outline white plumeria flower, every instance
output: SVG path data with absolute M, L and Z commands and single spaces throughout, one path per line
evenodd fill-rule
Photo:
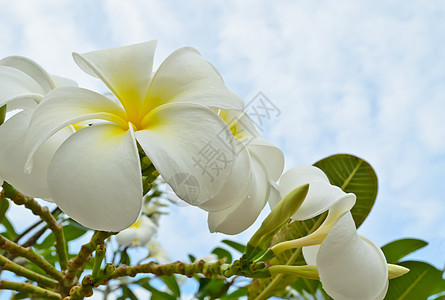
M 287 249 L 320 244 L 335 225 L 339 219 L 353 207 L 356 201 L 356 196 L 352 193 L 346 193 L 336 186 L 330 184 L 329 180 L 325 173 L 317 167 L 311 166 L 299 166 L 291 169 L 284 173 L 280 180 L 279 187 L 279 191 L 282 198 L 295 188 L 301 185 L 309 183 L 309 190 L 307 195 L 301 206 L 292 217 L 292 220 L 300 221 L 309 219 L 328 211 L 328 215 L 320 227 L 312 233 L 304 237 L 294 240 L 283 242 L 276 245 L 271 248 L 274 253 L 278 253 Z M 273 208 L 277 203 L 270 203 Z
M 198 261 L 202 260 L 207 263 L 214 263 L 218 261 L 219 259 L 217 255 L 212 253 L 210 254 L 208 254 L 204 256 L 196 258 L 195 262 L 196 261 Z
M 334 227 L 323 241 L 321 245 L 312 246 L 303 248 L 303 255 L 308 265 L 317 265 L 320 278 L 324 290 L 333 298 L 337 300 L 377 300 L 384 299 L 388 288 L 388 267 L 385 256 L 379 247 L 373 242 L 367 238 L 357 234 L 354 221 L 350 212 L 347 212 L 344 216 L 340 218 Z
M 55 202 L 64 212 L 83 225 L 96 230 L 119 231 L 130 226 L 138 217 L 142 204 L 142 181 L 137 144 L 138 143 L 161 175 L 172 187 L 177 195 L 187 202 L 207 210 L 220 210 L 231 206 L 235 200 L 225 196 L 227 192 L 223 187 L 228 178 L 235 176 L 241 181 L 245 180 L 232 171 L 234 163 L 233 152 L 226 145 L 232 141 L 220 139 L 220 135 L 228 136 L 224 121 L 208 107 L 242 110 L 243 106 L 242 100 L 226 88 L 221 77 L 214 67 L 193 48 L 182 48 L 172 53 L 153 75 L 152 68 L 156 41 L 74 55 L 75 62 L 87 73 L 100 78 L 116 96 L 118 102 L 89 90 L 78 88 L 60 88 L 49 93 L 33 114 L 27 137 L 27 147 L 31 153 L 26 167 L 32 168 L 32 158 L 40 145 L 60 129 L 72 123 L 93 119 L 108 121 L 77 131 L 56 151 L 48 170 L 48 187 Z M 190 193 L 190 186 L 177 179 L 178 175 L 187 174 L 196 181 L 195 193 Z
M 281 150 L 261 137 L 250 118 L 244 113 L 233 111 L 221 111 L 220 115 L 226 122 L 229 126 L 234 137 L 236 157 L 248 164 L 238 170 L 238 174 L 244 178 L 249 178 L 248 184 L 244 181 L 239 181 L 237 177 L 226 183 L 228 189 L 232 191 L 231 197 L 240 199 L 236 204 L 224 210 L 213 212 L 209 212 L 208 219 L 209 228 L 211 232 L 221 232 L 227 234 L 237 234 L 245 230 L 253 224 L 269 199 L 280 196 L 274 190 L 274 184 L 281 175 L 284 165 L 284 156 Z
M 30 174 L 25 174 L 24 167 L 28 154 L 24 148 L 25 135 L 32 113 L 45 95 L 57 86 L 76 86 L 75 82 L 49 74 L 40 66 L 28 58 L 17 56 L 10 56 L 0 60 L 0 107 L 7 104 L 7 111 L 22 110 L 8 119 L 0 127 L 0 139 L 2 143 L 0 150 L 0 176 L 15 187 L 19 191 L 28 196 L 41 198 L 50 201 L 50 195 L 47 185 L 47 168 L 56 150 L 74 130 L 70 127 L 64 128 L 43 144 L 35 154 L 35 166 Z
M 155 258 L 159 265 L 160 264 L 167 264 L 172 262 L 170 257 L 169 255 L 161 245 L 159 241 L 156 237 L 153 237 L 147 245 L 147 247 L 149 250 L 149 256 Z
M 116 240 L 120 246 L 145 246 L 153 237 L 157 232 L 157 226 L 150 218 L 145 215 L 141 215 L 134 224 L 120 232 L 116 236 Z

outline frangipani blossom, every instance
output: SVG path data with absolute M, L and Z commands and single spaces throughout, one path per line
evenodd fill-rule
M 155 258 L 158 264 L 167 264 L 172 262 L 171 258 L 167 252 L 162 246 L 159 241 L 156 237 L 154 237 L 148 242 L 147 247 L 149 250 L 149 257 L 151 257 Z
M 248 116 L 244 113 L 233 111 L 221 111 L 220 115 L 226 122 L 229 126 L 234 137 L 235 148 L 238 152 L 236 153 L 237 157 L 246 157 L 250 164 L 243 169 L 239 170 L 239 174 L 245 178 L 249 178 L 248 184 L 241 188 L 241 185 L 245 182 L 228 182 L 228 188 L 240 186 L 240 188 L 234 189 L 235 192 L 240 191 L 242 192 L 231 196 L 240 199 L 236 204 L 224 210 L 213 212 L 209 212 L 208 219 L 209 228 L 211 232 L 221 232 L 227 234 L 237 234 L 243 231 L 253 224 L 269 199 L 278 194 L 273 192 L 275 182 L 280 176 L 283 170 L 284 164 L 284 156 L 280 149 L 262 138 L 256 129 L 253 123 Z
M 141 215 L 134 224 L 120 232 L 116 236 L 116 240 L 120 246 L 146 246 L 153 237 L 157 232 L 157 226 L 150 218 L 145 215 Z
M 0 107 L 6 104 L 8 113 L 18 109 L 22 110 L 9 118 L 0 127 L 0 139 L 2 143 L 0 150 L 0 177 L 14 186 L 17 190 L 26 195 L 50 200 L 50 194 L 47 187 L 47 168 L 56 150 L 74 130 L 69 127 L 62 130 L 45 142 L 35 154 L 35 166 L 30 174 L 25 174 L 24 167 L 28 154 L 24 147 L 24 140 L 31 116 L 34 110 L 46 94 L 57 86 L 76 86 L 75 82 L 67 79 L 49 75 L 43 68 L 33 61 L 25 57 L 11 56 L 0 60 Z
M 332 297 L 337 300 L 379 300 L 384 298 L 388 288 L 388 268 L 385 256 L 379 247 L 373 242 L 367 238 L 357 234 L 354 221 L 350 212 L 347 212 L 344 216 L 340 218 L 334 227 L 323 241 L 321 245 L 313 246 L 303 248 L 303 254 L 308 265 L 317 265 L 320 278 L 324 290 Z
M 296 240 L 288 241 L 276 245 L 271 249 L 275 253 L 279 253 L 291 247 L 294 248 L 313 245 L 320 244 L 341 217 L 353 207 L 356 201 L 355 194 L 343 192 L 339 187 L 330 184 L 329 180 L 322 170 L 313 166 L 296 167 L 284 173 L 280 180 L 279 187 L 279 191 L 282 198 L 293 189 L 303 184 L 309 183 L 309 190 L 305 200 L 297 211 L 292 217 L 292 220 L 307 220 L 328 211 L 326 219 L 318 229 L 312 233 Z
M 237 173 L 231 171 L 240 161 L 234 162 L 233 149 L 226 146 L 232 141 L 220 139 L 218 135 L 229 136 L 224 121 L 208 107 L 226 109 L 243 109 L 243 101 L 228 90 L 216 69 L 193 48 L 181 48 L 170 55 L 153 75 L 152 70 L 156 41 L 74 55 L 75 62 L 87 73 L 100 78 L 119 100 L 114 101 L 107 97 L 89 90 L 78 88 L 60 88 L 49 93 L 33 114 L 27 137 L 27 147 L 30 153 L 27 167 L 32 169 L 32 159 L 42 143 L 69 124 L 89 120 L 102 120 L 106 121 L 77 131 L 56 151 L 48 170 L 48 187 L 55 202 L 64 212 L 83 225 L 96 230 L 119 231 L 132 225 L 140 213 L 142 202 L 142 180 L 138 149 L 139 144 L 163 178 L 170 184 L 177 195 L 185 201 L 209 211 L 221 210 L 231 206 L 236 199 L 224 197 L 226 190 L 222 189 L 226 181 Z M 176 180 L 178 174 L 188 174 L 196 180 L 198 193 L 190 194 L 189 187 Z M 209 162 L 204 154 L 208 154 L 211 149 L 218 159 Z M 236 180 L 247 180 L 240 177 Z

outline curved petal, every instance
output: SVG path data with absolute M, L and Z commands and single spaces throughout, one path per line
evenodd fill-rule
M 282 197 L 286 195 L 296 187 L 306 183 L 311 183 L 319 180 L 323 182 L 329 183 L 329 180 L 325 173 L 320 169 L 316 167 L 312 166 L 299 166 L 291 169 L 285 172 L 280 179 L 279 186 L 279 190 Z
M 128 227 L 130 228 L 125 229 L 117 234 L 115 237 L 118 244 L 125 247 L 132 245 L 136 237 L 137 232 L 137 228 L 132 227 Z
M 244 112 L 233 110 L 220 110 L 219 114 L 226 122 L 231 130 L 233 135 L 238 138 L 243 145 L 247 148 L 249 152 L 255 154 L 265 166 L 270 180 L 277 181 L 282 174 L 284 166 L 284 155 L 280 149 L 271 143 L 265 140 L 261 137 L 254 124 L 246 113 Z
M 271 210 L 279 203 L 282 198 L 281 197 L 278 189 L 278 185 L 273 181 L 269 181 L 270 187 L 271 188 L 270 195 L 268 201 L 269 205 Z
M 196 49 L 188 47 L 184 47 L 177 50 L 165 59 L 153 77 L 146 97 L 144 101 L 143 112 L 146 113 L 159 106 L 168 103 L 183 102 L 199 104 L 210 107 L 225 109 L 233 109 L 242 110 L 244 106 L 243 101 L 226 87 L 220 75 L 216 70 L 214 66 L 204 59 Z
M 320 277 L 324 290 L 335 299 L 368 299 L 373 300 L 380 296 L 385 289 L 388 281 L 388 270 L 386 260 L 381 249 L 370 240 L 357 234 L 351 213 L 347 213 L 337 224 L 331 231 L 320 247 L 316 259 Z
M 54 154 L 58 147 L 72 134 L 72 130 L 68 127 L 60 131 L 43 144 L 38 150 L 35 155 L 35 166 L 30 174 L 24 174 L 24 165 L 27 157 L 27 153 L 23 147 L 25 135 L 31 117 L 32 111 L 26 110 L 16 114 L 6 121 L 0 128 L 0 139 L 2 142 L 2 147 L 0 147 L 0 176 L 10 183 L 20 192 L 28 196 L 47 199 L 48 200 L 50 196 L 47 184 L 47 169 Z
M 299 209 L 292 218 L 294 220 L 304 220 L 309 219 L 322 213 L 335 206 L 337 208 L 331 215 L 337 217 L 345 211 L 350 209 L 355 203 L 355 195 L 350 193 L 346 194 L 339 187 L 331 185 L 326 175 L 318 168 L 311 166 L 295 167 L 281 176 L 279 188 L 281 196 L 283 197 L 294 188 L 306 183 L 310 183 L 309 190 L 305 200 Z M 339 203 L 339 205 L 334 206 Z
M 50 75 L 56 87 L 77 87 L 78 85 L 76 81 L 63 77 L 52 74 Z
M 156 233 L 157 231 L 157 227 L 156 225 L 151 219 L 144 215 L 143 214 L 140 218 L 140 220 L 141 224 L 140 224 L 136 234 L 136 240 L 137 238 L 136 244 L 142 246 L 146 245 Z
M 237 204 L 224 210 L 215 212 L 210 212 L 208 216 L 208 223 L 210 232 L 221 232 L 227 234 L 237 234 L 245 230 L 253 224 L 264 207 L 269 197 L 270 191 L 270 187 L 268 183 L 267 175 L 262 164 L 253 155 L 251 162 L 252 167 L 253 179 L 250 185 L 248 194 L 244 199 Z
M 8 66 L 16 69 L 21 71 L 29 76 L 38 83 L 43 90 L 45 94 L 52 90 L 55 86 L 54 82 L 51 77 L 42 67 L 32 60 L 28 58 L 20 56 L 10 56 L 4 58 L 0 60 L 0 65 L 4 66 Z
M 128 126 L 125 120 L 125 113 L 121 107 L 106 97 L 88 90 L 75 87 L 64 87 L 55 89 L 46 95 L 33 114 L 25 141 L 25 147 L 29 154 L 28 160 L 25 166 L 28 171 L 32 169 L 32 158 L 35 152 L 45 141 L 59 130 L 71 124 L 86 120 L 97 119 L 101 119 L 113 122 L 120 125 L 124 128 Z
M 268 174 L 269 179 L 275 181 L 279 179 L 282 174 L 284 167 L 284 155 L 282 151 L 277 147 L 271 143 L 267 141 L 262 138 L 255 138 L 252 142 L 248 144 L 249 152 L 253 153 L 260 158 L 261 162 L 264 164 Z
M 132 118 L 138 115 L 141 104 L 147 92 L 152 74 L 153 60 L 157 41 L 153 41 L 95 51 L 82 54 L 73 53 L 73 57 L 75 61 L 82 70 L 91 75 L 100 78 L 118 98 L 126 110 Z
M 144 129 L 136 132 L 136 137 L 139 143 L 158 171 L 180 198 L 192 205 L 199 206 L 204 205 L 219 193 L 230 175 L 234 160 L 233 137 L 223 120 L 211 110 L 201 105 L 180 103 L 162 105 L 149 113 L 142 124 Z M 210 209 L 215 210 L 227 208 L 231 203 L 227 201 L 222 201 Z
M 218 194 L 213 197 L 199 206 L 200 208 L 210 212 L 215 211 L 219 211 L 221 207 L 230 207 L 246 197 L 249 190 L 248 185 L 252 179 L 251 160 L 249 153 L 245 148 L 238 148 L 242 146 L 235 142 L 234 147 L 236 155 L 233 156 L 233 166 L 229 176 Z
M 73 134 L 59 149 L 54 156 L 48 171 L 48 185 L 54 201 L 65 213 L 84 226 L 97 230 L 114 231 L 119 231 L 128 227 L 136 221 L 142 206 L 142 181 L 138 151 L 132 130 L 125 130 L 113 124 L 102 124 L 85 128 Z
M 12 100 L 11 98 L 19 96 L 28 95 L 31 99 L 35 94 L 39 95 L 43 95 L 44 91 L 40 85 L 32 78 L 26 74 L 19 70 L 6 66 L 0 66 L 0 107 L 6 104 Z
M 316 260 L 320 245 L 315 245 L 311 246 L 303 247 L 302 250 L 303 256 L 305 260 L 307 265 L 316 265 Z

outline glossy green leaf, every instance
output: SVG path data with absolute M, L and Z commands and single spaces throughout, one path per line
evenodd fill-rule
M 314 295 L 321 284 L 320 281 L 303 278 L 301 278 L 297 280 L 290 286 L 302 295 L 305 290 L 309 295 Z
M 218 256 L 218 259 L 226 259 L 226 263 L 230 264 L 232 261 L 232 256 L 230 252 L 222 248 L 218 247 L 214 249 L 213 248 L 212 254 L 214 254 Z
M 217 299 L 219 298 L 226 293 L 229 287 L 229 285 L 223 280 L 212 277 L 213 278 L 200 278 L 199 281 L 200 284 L 198 292 L 195 296 L 198 299 L 208 299 L 209 296 L 210 298 L 211 299 Z
M 229 294 L 227 294 L 221 297 L 222 300 L 231 300 L 236 299 L 243 298 L 247 296 L 248 292 L 246 288 L 239 288 L 233 292 Z
M 134 294 L 128 286 L 124 286 L 121 288 L 122 294 L 121 296 L 116 299 L 119 300 L 128 300 L 126 299 L 134 300 L 138 300 L 137 296 Z
M 150 279 L 152 278 L 142 278 L 135 282 L 135 283 L 139 285 L 143 288 L 151 292 L 151 294 L 150 299 L 155 300 L 175 300 L 178 299 L 174 296 L 168 293 L 161 291 L 160 291 L 149 284 Z
M 14 227 L 6 216 L 1 220 L 1 224 L 5 227 L 6 231 L 6 232 L 2 233 L 4 234 L 2 235 L 10 240 L 14 240 L 14 238 L 18 235 L 15 230 Z
M 229 240 L 225 239 L 226 240 L 222 240 L 222 242 L 239 252 L 242 253 L 244 253 L 245 249 L 246 246 L 234 241 Z
M 167 287 L 172 293 L 175 296 L 179 298 L 180 298 L 181 294 L 180 289 L 175 276 L 161 276 L 160 279 L 164 282 Z
M 391 242 L 382 247 L 382 250 L 386 258 L 388 263 L 396 264 L 404 257 L 413 252 L 426 246 L 428 243 L 422 240 L 416 239 L 406 238 L 408 239 L 402 239 Z
M 361 225 L 371 211 L 377 195 L 378 187 L 378 181 L 377 176 L 371 165 L 364 160 L 353 155 L 347 154 L 337 154 L 325 158 L 315 163 L 314 165 L 324 171 L 332 184 L 337 186 L 347 193 L 353 193 L 357 196 L 357 201 L 351 211 L 357 228 Z
M 442 280 L 442 271 L 427 263 L 418 261 L 406 261 L 399 264 L 411 270 L 408 273 L 398 278 L 390 280 L 389 288 L 385 300 L 402 300 L 421 299 L 425 299 L 434 294 Z
M 4 198 L 0 199 L 0 222 L 2 221 L 5 216 L 6 213 L 9 207 L 9 200 L 5 199 L 7 198 Z
M 84 235 L 87 231 L 83 229 L 69 224 L 63 226 L 63 230 L 65 238 L 65 242 L 67 243 L 80 237 Z M 51 232 L 40 244 L 36 244 L 35 247 L 41 249 L 45 249 L 50 247 L 54 245 L 55 241 L 54 235 Z

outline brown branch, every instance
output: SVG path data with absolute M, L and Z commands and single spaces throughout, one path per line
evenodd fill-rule
M 58 271 L 54 266 L 49 263 L 36 253 L 33 249 L 29 247 L 25 248 L 11 241 L 0 235 L 0 248 L 15 256 L 20 256 L 25 258 L 39 267 L 49 275 L 59 281 L 63 280 L 64 276 L 62 272 Z
M 59 283 L 55 280 L 42 275 L 19 265 L 8 259 L 2 255 L 0 255 L 0 265 L 4 271 L 5 270 L 15 273 L 16 275 L 24 277 L 32 281 L 34 281 L 43 286 L 49 287 L 53 289 L 58 287 Z
M 66 270 L 67 266 L 67 252 L 63 230 L 62 225 L 58 224 L 55 218 L 49 211 L 47 207 L 42 207 L 37 201 L 33 199 L 23 195 L 17 191 L 9 184 L 6 181 L 3 185 L 3 189 L 1 192 L 0 198 L 3 198 L 5 196 L 18 205 L 23 205 L 27 208 L 31 210 L 34 215 L 39 216 L 42 220 L 46 222 L 49 228 L 53 233 L 55 237 L 56 243 L 55 242 L 56 251 L 59 257 L 59 262 L 62 270 Z
M 38 287 L 27 283 L 19 283 L 2 280 L 0 280 L 0 289 L 2 289 L 15 290 L 15 291 L 28 293 L 34 296 L 40 297 L 46 299 L 57 299 L 59 300 L 63 298 L 60 294 Z

